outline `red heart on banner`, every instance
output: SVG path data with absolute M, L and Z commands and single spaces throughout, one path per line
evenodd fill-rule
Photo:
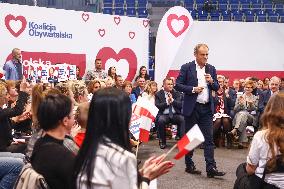
M 143 26 L 146 28 L 149 24 L 149 20 L 143 20 Z
M 120 23 L 121 19 L 120 17 L 114 17 L 114 21 L 116 24 L 117 25 Z
M 135 36 L 135 32 L 129 32 L 129 36 L 132 40 Z
M 17 37 L 25 30 L 27 23 L 26 19 L 24 18 L 26 17 L 20 16 L 15 17 L 15 16 L 10 14 L 5 17 L 5 23 L 6 27 L 11 34 L 15 37 Z M 17 22 L 17 23 L 21 22 L 21 27 L 19 28 L 13 28 L 15 27 L 13 24 L 11 28 L 11 21 Z
M 89 14 L 85 13 L 82 13 L 82 18 L 86 23 L 89 19 Z
M 105 29 L 99 29 L 98 32 L 101 37 L 103 37 L 105 34 Z
M 183 15 L 179 17 L 175 14 L 170 14 L 167 18 L 167 25 L 171 33 L 176 37 L 180 36 L 188 27 L 189 25 L 189 18 L 187 16 Z M 180 31 L 176 31 L 177 29 L 178 28 L 173 28 L 172 24 L 172 20 L 173 22 L 174 20 L 181 21 L 183 21 L 183 27 L 178 30 Z
M 117 63 L 120 59 L 124 59 L 128 62 L 129 66 L 129 71 L 127 76 L 125 80 L 131 81 L 134 79 L 137 69 L 137 57 L 133 50 L 132 50 L 128 48 L 124 48 L 119 51 L 119 53 L 117 53 L 110 47 L 102 47 L 104 48 L 100 49 L 96 57 L 97 59 L 101 59 L 102 61 L 103 69 L 105 69 L 105 65 L 107 60 L 113 58 L 111 59 L 115 59 Z

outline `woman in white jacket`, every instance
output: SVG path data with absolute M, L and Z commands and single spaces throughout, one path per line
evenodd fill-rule
M 129 133 L 129 125 L 131 114 L 131 103 L 128 95 L 124 92 L 115 88 L 107 88 L 97 92 L 93 97 L 90 106 L 86 134 L 85 139 L 76 160 L 74 174 L 74 180 L 77 182 L 72 185 L 76 188 L 120 189 L 125 189 L 148 188 L 149 181 L 169 171 L 173 167 L 173 163 L 169 161 L 163 161 L 164 156 L 156 157 L 158 158 L 153 157 L 147 160 L 139 171 L 137 169 L 137 163 L 135 155 L 130 152 Z

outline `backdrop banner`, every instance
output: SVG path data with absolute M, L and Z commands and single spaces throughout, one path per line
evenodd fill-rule
M 106 70 L 113 65 L 117 68 L 117 74 L 122 75 L 126 79 L 132 81 L 135 76 L 138 72 L 140 66 L 148 66 L 149 23 L 148 19 L 134 18 L 124 16 L 108 15 L 87 12 L 64 10 L 49 8 L 0 3 L 0 37 L 1 41 L 0 52 L 0 67 L 2 68 L 5 62 L 8 60 L 13 48 L 20 48 L 23 52 L 23 62 L 43 64 L 60 64 L 64 63 L 80 67 L 80 75 L 83 76 L 87 69 L 93 69 L 96 57 L 103 60 L 103 66 Z

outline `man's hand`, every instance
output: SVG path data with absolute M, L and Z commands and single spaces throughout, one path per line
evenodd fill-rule
M 205 80 L 211 84 L 213 83 L 213 79 L 210 74 L 204 74 L 205 78 Z
M 204 87 L 198 86 L 200 87 L 194 87 L 194 92 L 197 93 L 201 93 L 203 91 Z

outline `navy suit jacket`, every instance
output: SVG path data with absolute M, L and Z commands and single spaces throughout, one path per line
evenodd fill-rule
M 261 115 L 263 112 L 265 107 L 269 100 L 271 96 L 271 90 L 265 90 L 267 91 L 263 91 L 259 96 L 258 110 L 260 113 Z
M 138 86 L 132 89 L 132 94 L 134 94 L 136 99 L 138 99 L 138 98 L 140 94 L 140 87 Z
M 155 96 L 155 104 L 156 106 L 159 110 L 158 114 L 160 115 L 163 114 L 164 110 L 167 108 L 169 108 L 169 106 L 166 101 L 165 92 L 163 89 L 159 91 L 158 91 Z M 175 114 L 181 114 L 182 103 L 181 98 L 181 94 L 177 91 L 174 90 L 171 92 L 174 100 L 172 103 L 172 105 L 175 111 Z
M 179 73 L 179 76 L 177 77 L 175 89 L 179 91 L 184 93 L 183 109 L 182 110 L 184 115 L 186 116 L 190 116 L 194 109 L 196 102 L 198 94 L 191 91 L 193 91 L 193 87 L 197 87 L 198 85 L 198 81 L 196 67 L 195 61 L 182 65 L 182 66 Z M 213 84 L 208 84 L 209 94 L 209 101 L 212 113 L 213 115 L 214 111 L 214 105 L 212 97 L 212 90 L 216 91 L 219 89 L 219 85 L 217 81 L 217 78 L 216 71 L 215 67 L 209 64 L 207 64 L 208 68 L 208 72 L 211 76 L 213 80 Z

